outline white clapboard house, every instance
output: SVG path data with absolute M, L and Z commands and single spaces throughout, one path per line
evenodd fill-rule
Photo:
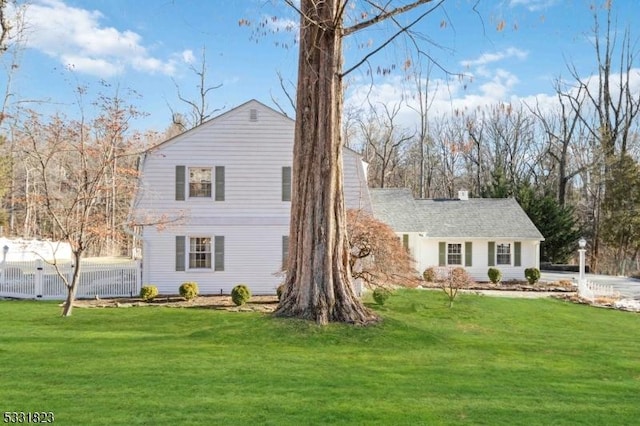
M 492 267 L 501 270 L 503 280 L 524 280 L 524 269 L 534 267 L 539 268 L 540 244 L 545 239 L 515 199 L 469 198 L 466 191 L 460 191 L 458 199 L 415 199 L 409 189 L 399 188 L 369 189 L 373 212 L 377 219 L 391 226 L 415 260 L 417 272 L 421 272 L 430 267 L 464 267 L 476 281 L 488 281 L 488 269 Z
M 283 279 L 279 272 L 287 255 L 290 211 L 292 158 L 294 131 L 293 120 L 254 99 L 206 122 L 199 126 L 149 149 L 141 160 L 139 189 L 135 201 L 134 215 L 139 223 L 149 223 L 141 229 L 143 268 L 142 283 L 156 285 L 162 294 L 176 294 L 181 283 L 191 280 L 198 283 L 201 294 L 229 293 L 236 284 L 246 283 L 254 294 L 272 294 Z M 365 165 L 358 154 L 348 149 L 343 149 L 345 200 L 347 208 L 371 209 L 367 187 Z

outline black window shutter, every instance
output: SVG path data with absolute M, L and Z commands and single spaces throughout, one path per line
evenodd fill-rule
M 185 246 L 186 236 L 175 236 L 175 271 L 185 271 Z
M 488 242 L 488 266 L 492 267 L 495 266 L 495 242 Z
M 465 266 L 467 267 L 471 267 L 472 265 L 472 242 L 465 242 Z
M 225 201 L 225 166 L 215 166 L 215 201 Z
M 225 243 L 224 236 L 214 236 L 214 271 L 224 271 L 224 257 Z
M 521 242 L 514 242 L 514 266 L 521 266 Z
M 185 177 L 186 173 L 185 170 L 185 166 L 175 166 L 175 200 L 180 201 L 185 201 Z
M 282 167 L 282 201 L 291 201 L 291 166 Z
M 439 242 L 439 266 L 446 266 L 446 243 L 444 242 Z

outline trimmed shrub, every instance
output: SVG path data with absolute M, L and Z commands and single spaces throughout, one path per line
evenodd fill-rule
M 539 269 L 535 268 L 526 268 L 524 272 L 525 277 L 531 286 L 537 283 L 541 276 L 540 271 Z
M 238 306 L 245 304 L 251 297 L 251 293 L 249 289 L 246 285 L 242 284 L 238 284 L 232 289 L 231 296 L 233 303 Z
M 435 268 L 433 267 L 428 267 L 423 273 L 423 278 L 425 282 L 429 282 L 433 283 L 437 281 L 437 273 Z
M 140 294 L 140 298 L 146 301 L 152 300 L 154 298 L 159 294 L 157 287 L 153 285 L 146 285 L 141 287 Z
M 191 300 L 198 296 L 199 291 L 198 286 L 196 282 L 184 282 L 179 288 L 179 292 L 180 296 L 181 296 L 187 300 Z
M 279 285 L 276 290 L 276 295 L 279 302 L 281 300 L 282 292 L 283 294 L 285 284 L 284 283 L 280 285 Z
M 376 303 L 377 304 L 382 306 L 391 295 L 391 291 L 387 289 L 379 287 L 373 290 L 373 298 Z
M 491 282 L 495 284 L 499 283 L 501 281 L 502 275 L 501 271 L 498 269 L 492 267 L 488 269 L 488 276 Z

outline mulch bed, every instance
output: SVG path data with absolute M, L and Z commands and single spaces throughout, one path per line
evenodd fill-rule
M 274 311 L 278 303 L 276 295 L 258 295 L 252 296 L 249 302 L 241 306 L 236 306 L 229 295 L 203 295 L 189 301 L 178 295 L 161 295 L 149 301 L 145 301 L 139 298 L 80 299 L 74 302 L 74 307 L 87 308 L 115 308 L 148 307 L 196 308 L 205 309 L 212 309 L 242 312 L 262 312 L 269 313 Z M 560 294 L 565 293 L 575 292 L 575 287 L 568 281 L 549 283 L 539 283 L 532 286 L 525 282 L 513 281 L 496 284 L 488 282 L 474 283 L 467 288 L 471 290 L 499 290 L 506 291 L 547 292 L 554 291 Z M 429 288 L 440 288 L 439 283 L 422 283 L 422 287 Z
M 88 299 L 75 300 L 74 306 L 84 308 L 118 308 L 141 307 L 162 307 L 185 308 L 215 309 L 222 310 L 242 312 L 273 312 L 277 306 L 278 301 L 276 296 L 252 296 L 249 302 L 241 306 L 236 306 L 229 295 L 207 295 L 199 296 L 190 301 L 185 300 L 182 296 L 170 295 L 168 296 L 159 296 L 149 301 L 145 301 L 139 298 Z
M 466 289 L 473 290 L 489 290 L 512 291 L 537 292 L 549 292 L 568 293 L 575 292 L 576 288 L 571 281 L 561 281 L 548 283 L 543 282 L 532 285 L 525 281 L 508 281 L 495 284 L 490 282 L 475 282 L 464 288 Z M 427 283 L 422 283 L 422 287 L 427 288 L 441 288 L 440 283 L 425 282 Z

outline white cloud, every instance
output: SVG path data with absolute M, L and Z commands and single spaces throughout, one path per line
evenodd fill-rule
M 526 59 L 528 55 L 528 52 L 514 47 L 511 47 L 499 52 L 485 53 L 475 59 L 461 61 L 461 65 L 468 68 L 473 66 L 477 66 L 479 67 L 504 60 L 510 58 L 514 58 L 522 60 Z
M 445 80 L 432 78 L 429 84 L 429 97 L 431 104 L 429 115 L 433 119 L 458 113 L 468 113 L 503 103 L 518 105 L 524 104 L 537 108 L 544 113 L 557 111 L 559 104 L 558 98 L 551 85 L 547 93 L 520 94 L 515 92 L 520 80 L 516 74 L 500 68 L 493 70 L 487 68 L 486 72 L 491 75 L 474 78 L 473 82 L 460 79 Z M 410 129 L 416 129 L 419 118 L 416 112 L 418 105 L 413 83 L 403 76 L 387 76 L 383 82 L 372 84 L 363 80 L 352 85 L 346 92 L 345 106 L 364 107 L 370 103 L 374 105 L 385 104 L 389 106 L 403 104 L 396 123 Z M 640 94 L 640 68 L 633 68 L 629 74 L 629 86 L 632 94 Z M 597 97 L 598 75 L 580 78 Z M 619 96 L 620 74 L 612 74 L 610 78 L 610 84 L 614 98 Z M 577 82 L 569 80 L 562 88 L 575 95 Z M 585 111 L 591 111 L 592 106 L 588 103 L 584 104 Z
M 192 50 L 186 50 L 182 52 L 182 59 L 185 63 L 190 64 L 194 63 L 195 61 L 195 56 Z
M 103 78 L 107 78 L 123 73 L 124 67 L 120 64 L 113 63 L 102 59 L 95 59 L 69 54 L 64 54 L 59 57 L 64 66 L 74 70 L 78 70 L 92 75 L 96 75 Z
M 503 69 L 491 70 L 487 69 L 488 76 L 480 78 L 474 78 L 474 82 L 470 82 L 465 79 L 452 78 L 448 80 L 432 78 L 429 83 L 428 98 L 431 105 L 429 111 L 430 117 L 435 118 L 461 112 L 465 113 L 502 103 L 519 103 L 523 99 L 516 95 L 515 89 L 520 80 L 516 75 Z M 415 129 L 418 123 L 418 116 L 416 112 L 419 106 L 414 84 L 401 76 L 392 76 L 382 83 L 375 84 L 365 83 L 353 86 L 347 93 L 345 102 L 346 106 L 364 106 L 371 102 L 374 106 L 383 103 L 389 105 L 404 104 L 398 116 L 398 124 L 411 129 Z M 528 101 L 533 101 L 536 96 L 531 96 Z
M 511 7 L 522 6 L 526 7 L 529 11 L 536 11 L 545 9 L 559 3 L 559 0 L 510 0 L 509 4 Z
M 27 46 L 41 51 L 50 56 L 58 59 L 64 66 L 72 66 L 75 70 L 104 78 L 123 73 L 128 67 L 143 72 L 169 74 L 176 72 L 173 60 L 164 61 L 152 56 L 142 42 L 142 36 L 130 30 L 121 31 L 115 28 L 103 26 L 100 21 L 104 18 L 101 12 L 69 6 L 60 0 L 37 0 L 26 8 L 26 16 L 29 32 Z

